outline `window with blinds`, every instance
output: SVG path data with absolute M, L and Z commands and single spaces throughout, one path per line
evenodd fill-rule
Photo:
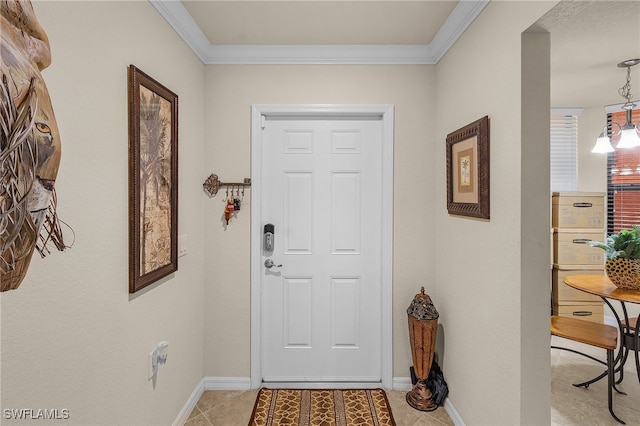
M 577 174 L 578 162 L 577 158 L 578 146 L 578 116 L 582 110 L 552 110 L 550 119 L 551 123 L 550 136 L 550 178 L 551 192 L 577 191 Z
M 608 154 L 607 171 L 608 180 L 607 215 L 607 234 L 617 233 L 622 229 L 628 229 L 635 225 L 640 225 L 640 147 L 624 149 L 617 149 L 613 152 Z M 607 114 L 607 125 L 612 145 L 616 146 L 619 140 L 618 125 L 623 126 L 626 122 L 626 111 L 617 111 Z M 632 113 L 632 122 L 637 123 L 640 119 L 640 109 L 634 109 Z

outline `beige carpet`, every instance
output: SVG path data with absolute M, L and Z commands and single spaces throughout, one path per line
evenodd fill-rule
M 296 389 L 269 389 L 263 388 L 258 393 L 249 425 L 256 426 L 295 425 L 352 426 L 396 426 L 384 389 L 351 390 L 343 390 L 321 389 L 316 390 Z

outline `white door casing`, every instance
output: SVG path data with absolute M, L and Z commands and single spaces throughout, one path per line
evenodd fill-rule
M 251 383 L 253 388 L 260 387 L 263 382 L 321 386 L 381 385 L 390 389 L 392 377 L 391 293 L 392 289 L 393 107 L 386 105 L 358 106 L 259 105 L 252 108 L 251 365 Z M 275 251 L 263 251 L 263 227 L 267 222 L 275 224 Z M 268 259 L 284 267 L 267 269 L 263 262 Z

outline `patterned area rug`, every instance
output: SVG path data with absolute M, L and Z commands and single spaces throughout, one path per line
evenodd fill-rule
M 310 426 L 318 425 L 327 426 L 396 426 L 384 389 L 349 390 L 342 390 L 320 389 L 316 390 L 294 389 L 270 389 L 262 388 L 258 394 L 249 426 L 299 425 Z

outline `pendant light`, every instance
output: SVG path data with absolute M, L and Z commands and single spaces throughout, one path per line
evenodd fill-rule
M 597 137 L 596 144 L 591 152 L 594 153 L 605 153 L 612 152 L 615 150 L 611 144 L 610 139 L 607 134 L 608 132 L 606 125 L 598 138 Z
M 620 140 L 615 148 L 632 148 L 640 146 L 640 135 L 638 131 L 638 126 L 632 123 L 632 110 L 637 106 L 631 100 L 632 96 L 631 91 L 631 67 L 640 63 L 640 59 L 630 59 L 617 64 L 618 67 L 627 69 L 626 83 L 620 88 L 618 92 L 626 101 L 621 108 L 626 111 L 626 123 L 619 128 Z M 604 153 L 613 151 L 607 132 L 606 126 L 598 138 L 592 152 L 597 153 Z

